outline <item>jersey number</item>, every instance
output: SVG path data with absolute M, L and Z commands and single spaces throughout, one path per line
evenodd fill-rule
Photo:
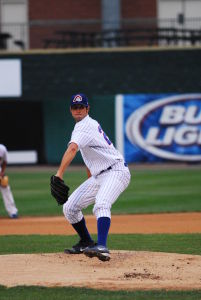
M 98 127 L 98 131 L 99 131 L 101 135 L 102 133 L 104 138 L 108 144 L 109 145 L 113 144 L 112 143 L 108 137 L 102 129 L 100 125 Z

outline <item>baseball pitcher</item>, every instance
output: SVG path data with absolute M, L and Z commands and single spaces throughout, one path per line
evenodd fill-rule
M 0 144 L 0 189 L 2 196 L 5 208 L 9 216 L 14 219 L 18 217 L 18 211 L 16 207 L 12 192 L 9 184 L 9 180 L 8 176 L 5 175 L 5 171 L 7 164 L 7 151 L 6 147 L 2 144 Z
M 70 249 L 64 249 L 65 253 L 76 254 L 84 253 L 87 257 L 97 257 L 104 262 L 110 260 L 110 254 L 106 244 L 111 221 L 111 210 L 112 204 L 116 201 L 119 196 L 128 186 L 130 181 L 130 173 L 128 167 L 119 151 L 115 148 L 110 140 L 98 122 L 89 116 L 89 106 L 87 97 L 83 94 L 72 95 L 70 106 L 70 111 L 76 123 L 67 149 L 63 157 L 59 168 L 56 174 L 51 177 L 51 192 L 59 204 L 63 204 L 63 211 L 66 218 L 68 220 L 80 237 L 80 241 Z M 63 180 L 64 173 L 76 155 L 77 151 L 80 151 L 87 168 L 88 179 L 83 183 L 68 197 L 69 188 L 65 184 Z M 94 204 L 93 211 L 97 220 L 98 239 L 97 244 L 93 241 L 87 229 L 85 219 L 83 215 L 82 210 L 91 204 Z

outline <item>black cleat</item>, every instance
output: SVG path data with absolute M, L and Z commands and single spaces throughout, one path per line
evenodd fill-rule
M 65 248 L 64 253 L 69 254 L 82 254 L 84 250 L 88 247 L 96 245 L 95 244 L 95 242 L 93 241 L 84 241 L 80 240 L 76 245 L 72 246 L 72 248 L 70 249 L 66 249 Z
M 92 258 L 92 257 L 96 257 L 102 261 L 109 261 L 110 259 L 110 254 L 108 248 L 104 247 L 106 246 L 98 245 L 93 245 L 95 246 L 90 246 L 84 250 L 84 254 L 89 257 Z

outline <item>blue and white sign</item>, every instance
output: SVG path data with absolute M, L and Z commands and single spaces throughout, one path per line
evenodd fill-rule
M 170 160 L 177 161 L 196 162 L 201 161 L 201 94 L 183 94 L 179 95 L 157 94 L 138 94 L 134 95 L 116 95 L 116 143 L 117 147 L 124 155 L 127 162 L 149 162 Z

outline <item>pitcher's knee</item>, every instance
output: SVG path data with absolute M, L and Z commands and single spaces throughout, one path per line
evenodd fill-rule
M 101 217 L 107 217 L 111 218 L 111 205 L 107 204 L 95 204 L 93 210 L 93 212 L 97 219 Z
M 79 222 L 83 217 L 83 215 L 81 211 L 76 209 L 76 208 L 71 205 L 69 201 L 67 201 L 63 206 L 63 212 L 65 217 L 69 222 L 69 223 L 73 224 Z
M 71 203 L 67 201 L 63 206 L 63 211 L 64 215 L 69 222 L 70 222 L 70 221 L 73 217 L 75 214 L 74 208 L 69 204 Z

